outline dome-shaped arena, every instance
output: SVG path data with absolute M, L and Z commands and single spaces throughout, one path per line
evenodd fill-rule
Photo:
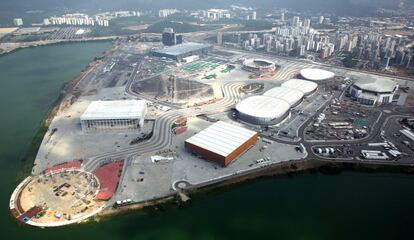
M 292 88 L 300 91 L 304 93 L 304 96 L 307 96 L 315 92 L 318 86 L 316 83 L 310 81 L 298 79 L 292 79 L 282 83 L 282 87 Z
M 281 99 L 265 96 L 253 96 L 245 99 L 236 105 L 236 110 L 238 111 L 239 119 L 246 122 L 259 125 L 271 125 L 276 124 L 283 120 L 289 113 L 290 106 L 289 103 Z
M 397 83 L 391 80 L 383 78 L 366 77 L 366 78 L 356 80 L 354 84 L 356 87 L 362 90 L 375 93 L 388 93 L 392 92 L 396 89 L 397 85 Z
M 275 71 L 276 69 L 276 64 L 273 62 L 268 60 L 262 59 L 247 59 L 243 61 L 243 69 L 248 71 L 255 72 L 266 72 Z
M 300 71 L 300 75 L 304 78 L 308 80 L 310 80 L 317 81 L 330 79 L 334 77 L 336 75 L 332 72 L 320 69 L 312 68 L 306 68 L 308 69 L 303 69 Z
M 293 107 L 299 104 L 303 98 L 304 97 L 304 93 L 303 92 L 293 88 L 281 87 L 275 87 L 265 92 L 265 93 L 262 95 L 276 98 L 281 99 L 289 103 L 291 107 Z

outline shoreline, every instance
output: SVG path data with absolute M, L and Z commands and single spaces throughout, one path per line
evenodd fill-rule
M 44 136 L 48 130 L 49 126 L 53 119 L 56 115 L 59 110 L 65 107 L 65 99 L 73 97 L 77 99 L 75 86 L 87 75 L 91 69 L 95 67 L 95 63 L 100 60 L 94 59 L 87 64 L 80 72 L 76 77 L 62 84 L 62 85 L 59 89 L 59 95 L 50 106 L 47 111 L 44 117 L 40 122 L 37 130 L 31 139 L 26 145 L 24 150 L 20 158 L 21 166 L 19 171 L 16 177 L 16 181 L 19 182 L 28 176 L 31 175 L 37 153 L 44 137 Z M 113 44 L 112 47 L 96 58 L 105 58 L 110 53 L 114 46 Z M 56 44 L 70 44 L 76 42 L 62 42 Z M 108 40 L 101 40 L 104 41 L 110 41 Z M 44 46 L 49 46 L 47 45 L 41 45 Z
M 235 177 L 212 183 L 207 183 L 202 186 L 182 192 L 191 195 L 195 195 L 216 189 L 222 189 L 224 187 L 266 177 L 283 176 L 288 176 L 308 172 L 320 172 L 324 174 L 337 174 L 343 171 L 370 172 L 380 172 L 414 174 L 414 166 L 391 166 L 386 164 L 365 162 L 357 163 L 340 162 L 333 160 L 321 161 L 323 160 L 300 160 L 298 161 L 288 161 L 279 163 L 266 169 L 258 169 L 257 171 L 251 172 Z M 75 89 L 77 85 L 95 66 L 98 60 L 92 60 L 86 66 L 75 78 L 63 84 L 59 91 L 59 95 L 56 100 L 52 103 L 44 117 L 41 121 L 38 129 L 31 141 L 26 148 L 21 161 L 22 165 L 21 169 L 18 174 L 17 180 L 31 174 L 31 169 L 33 166 L 39 147 L 50 124 L 57 112 L 66 107 L 67 100 L 72 100 L 77 98 L 78 90 Z M 144 209 L 150 207 L 162 206 L 178 199 L 176 192 L 160 198 L 134 204 L 123 207 L 115 208 L 109 206 L 96 215 L 85 222 L 92 222 L 101 218 L 130 212 Z M 108 56 L 115 45 L 112 45 L 112 47 L 104 52 L 99 58 L 104 58 Z M 56 44 L 66 44 L 74 42 L 60 42 Z
M 241 176 L 206 185 L 183 192 L 191 198 L 194 196 L 201 196 L 207 192 L 218 191 L 226 191 L 229 186 L 238 185 L 261 179 L 279 177 L 293 177 L 307 173 L 312 174 L 338 175 L 344 172 L 369 173 L 388 173 L 414 175 L 414 166 L 398 166 L 374 163 L 357 163 L 339 162 L 315 160 L 301 160 L 296 162 L 292 161 L 283 162 L 268 169 L 246 174 Z M 93 221 L 98 222 L 102 219 L 114 216 L 131 213 L 151 208 L 152 206 L 156 210 L 160 207 L 167 206 L 178 207 L 186 203 L 181 201 L 178 193 L 172 194 L 160 198 L 139 203 L 132 204 L 127 206 L 115 208 L 112 207 L 104 209 L 96 215 L 94 217 Z
M 0 52 L 0 57 L 6 55 L 11 54 L 17 51 L 28 48 L 32 48 L 48 46 L 64 44 L 80 43 L 85 42 L 98 42 L 113 41 L 117 39 L 124 37 L 122 36 L 110 36 L 106 37 L 92 38 L 80 39 L 76 39 L 54 40 L 44 41 L 30 42 L 8 43 L 0 43 L 0 48 L 4 51 Z M 16 45 L 15 47 L 11 47 L 9 50 L 2 48 L 2 45 L 6 45 L 6 44 L 10 45 L 14 44 Z

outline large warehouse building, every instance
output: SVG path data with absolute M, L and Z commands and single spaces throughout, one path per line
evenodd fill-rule
M 300 71 L 300 75 L 305 79 L 315 81 L 327 80 L 332 78 L 336 75 L 332 72 L 320 69 L 312 68 L 306 68 L 308 69 L 303 69 Z
M 201 55 L 206 54 L 212 49 L 212 45 L 196 43 L 192 42 L 187 42 L 185 43 L 179 44 L 172 46 L 167 47 L 160 49 L 155 49 L 151 51 L 152 55 L 158 57 L 164 57 L 176 60 L 177 61 L 181 61 L 183 58 L 194 55 Z
M 93 101 L 82 115 L 80 118 L 82 130 L 86 132 L 95 130 L 112 129 L 136 129 L 143 126 L 147 107 L 145 100 L 120 100 L 116 101 Z
M 305 94 L 301 91 L 293 88 L 283 87 L 275 87 L 265 92 L 263 95 L 284 100 L 288 102 L 291 107 L 294 107 L 298 105 L 302 100 Z
M 257 142 L 258 133 L 232 124 L 221 121 L 219 121 L 186 140 L 185 143 L 185 148 L 192 152 L 197 154 L 204 159 L 215 162 L 223 166 L 227 166 L 230 162 L 246 151 Z
M 305 80 L 297 79 L 292 79 L 282 83 L 282 87 L 292 88 L 300 91 L 304 93 L 304 96 L 308 96 L 315 92 L 317 89 L 318 85 L 314 82 L 309 81 Z
M 287 101 L 280 99 L 267 96 L 253 96 L 245 99 L 236 105 L 236 109 L 238 113 L 238 118 L 245 122 L 258 125 L 274 125 L 279 123 L 289 115 L 290 104 Z
M 392 103 L 394 95 L 398 88 L 397 83 L 391 80 L 386 79 L 378 77 L 366 77 L 358 80 L 350 87 L 349 92 L 352 97 L 356 98 L 358 102 L 368 105 L 379 105 L 383 104 Z

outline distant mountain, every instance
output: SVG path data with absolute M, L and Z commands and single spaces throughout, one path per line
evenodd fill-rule
M 7 1 L 0 1 L 0 12 L 11 11 L 44 10 L 52 10 L 66 8 L 80 10 L 96 11 L 105 10 L 128 9 L 144 9 L 175 8 L 183 9 L 214 8 L 226 7 L 235 4 L 241 4 L 258 8 L 268 9 L 273 7 L 292 8 L 300 10 L 321 11 L 329 11 L 336 14 L 359 14 L 365 11 L 372 11 L 380 7 L 393 8 L 397 8 L 401 0 L 207 0 L 117 0 L 17 0 Z M 406 6 L 414 6 L 414 0 L 403 0 Z

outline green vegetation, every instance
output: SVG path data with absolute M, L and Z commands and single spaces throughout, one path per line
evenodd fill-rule
M 248 20 L 250 21 L 245 21 L 243 25 L 245 25 L 244 26 L 243 30 L 248 31 L 252 31 L 267 30 L 273 28 L 274 26 L 272 23 L 264 20 Z
M 219 27 L 216 25 L 200 25 L 192 24 L 184 22 L 168 21 L 161 21 L 153 24 L 148 27 L 145 31 L 145 32 L 150 33 L 161 33 L 164 29 L 165 28 L 172 28 L 176 31 L 174 32 L 182 33 L 186 33 L 198 31 L 205 31 L 217 29 Z
M 311 26 L 315 29 L 337 29 L 335 26 L 327 24 L 315 24 Z
M 353 52 L 346 53 L 346 55 L 342 61 L 342 62 L 345 67 L 352 68 L 356 67 L 358 63 L 358 60 L 354 59 L 356 56 L 357 52 L 355 51 Z

